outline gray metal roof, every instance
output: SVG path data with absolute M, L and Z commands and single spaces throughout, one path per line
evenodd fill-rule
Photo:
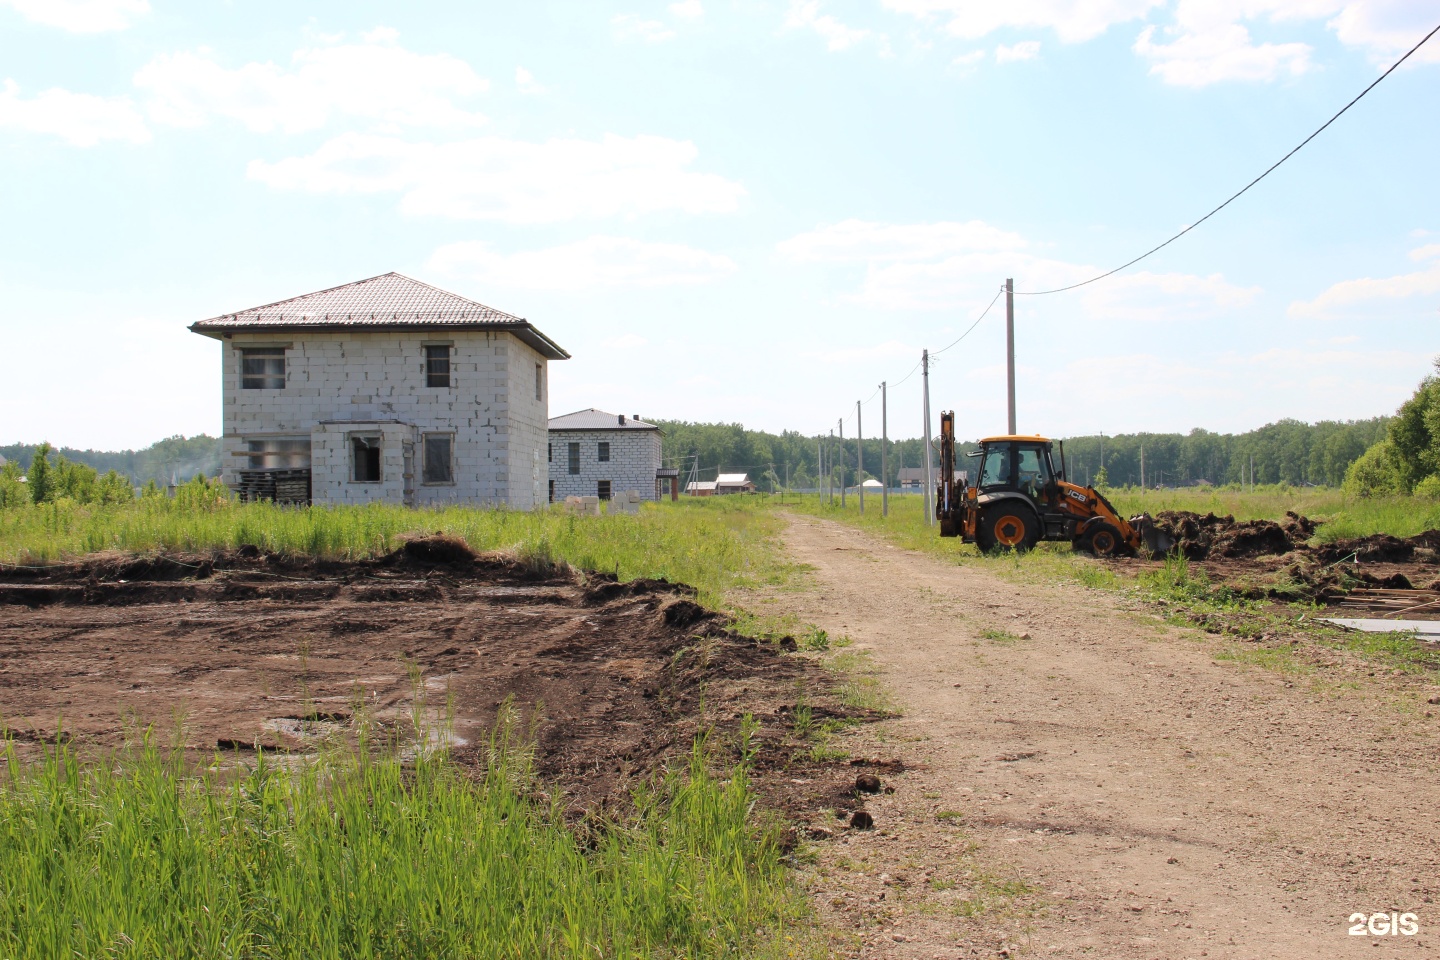
M 383 275 L 200 321 L 190 326 L 191 331 L 213 337 L 240 331 L 352 328 L 364 329 L 457 327 L 509 330 L 549 359 L 567 359 L 570 355 L 526 320 L 393 272 Z
M 621 416 L 594 408 L 589 408 L 549 419 L 549 430 L 659 430 L 658 426 L 627 416 L 621 422 Z

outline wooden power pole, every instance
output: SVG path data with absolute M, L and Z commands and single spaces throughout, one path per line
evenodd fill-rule
M 928 350 L 922 351 L 923 411 L 923 437 L 925 476 L 924 507 L 927 525 L 933 526 L 934 520 L 933 498 L 935 485 L 933 476 L 930 423 L 931 424 L 928 371 L 929 363 Z
M 857 412 L 857 486 L 859 509 L 859 513 L 863 515 L 864 511 L 864 482 L 863 459 L 863 436 L 862 407 L 861 402 L 857 400 L 856 406 Z
M 1006 299 L 1006 331 L 1007 365 L 1008 423 L 1008 433 L 1014 436 L 1016 432 L 1016 397 L 1015 374 L 1013 279 L 1007 279 L 1005 287 Z
M 881 386 L 882 406 L 882 429 L 881 462 L 882 498 L 882 517 L 888 517 L 888 460 L 886 447 L 888 442 L 887 384 L 882 382 Z

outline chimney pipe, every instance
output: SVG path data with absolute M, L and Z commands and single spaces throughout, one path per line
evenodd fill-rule
M 618 415 L 618 422 L 621 426 L 625 425 L 626 421 L 625 415 L 621 414 L 622 415 Z

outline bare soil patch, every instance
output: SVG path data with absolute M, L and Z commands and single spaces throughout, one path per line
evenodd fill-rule
M 1370 589 L 1440 591 L 1440 531 L 1430 530 L 1406 539 L 1383 534 L 1336 541 L 1312 547 L 1308 542 L 1317 530 L 1317 523 L 1290 511 L 1281 523 L 1267 520 L 1235 521 L 1232 516 L 1201 515 L 1185 511 L 1164 511 L 1156 516 L 1157 525 L 1175 537 L 1177 551 L 1203 568 L 1213 582 L 1228 585 L 1249 599 L 1314 600 L 1330 606 L 1354 605 L 1352 595 L 1361 596 Z M 1440 605 L 1415 611 L 1411 619 L 1440 619 Z M 1133 559 L 1115 561 L 1123 566 L 1148 567 L 1153 562 Z M 1417 592 L 1416 603 L 1428 598 Z
M 163 741 L 176 727 L 196 760 L 220 751 L 306 751 L 330 734 L 347 732 L 359 711 L 381 726 L 407 732 L 418 699 L 438 728 L 448 712 L 459 759 L 477 760 L 506 697 L 538 721 L 536 763 L 540 777 L 561 787 L 576 813 L 622 799 L 629 784 L 687 752 L 696 734 L 707 729 L 722 755 L 738 756 L 733 740 L 745 713 L 758 721 L 753 744 L 759 789 L 781 809 L 808 809 L 819 803 L 856 805 L 849 764 L 810 763 L 792 732 L 794 710 L 801 700 L 828 716 L 865 719 L 836 700 L 829 677 L 810 660 L 731 632 L 723 618 L 699 606 L 688 586 L 648 580 L 619 583 L 613 577 L 535 570 L 501 557 L 477 557 L 459 542 L 427 537 L 379 560 L 352 563 L 263 555 L 254 549 L 204 556 L 100 557 L 52 568 L 0 570 L 0 719 L 32 754 L 62 735 L 84 749 L 115 747 L 149 724 Z
M 1440 714 L 1440 687 L 1338 667 L 1301 677 L 1276 673 L 1222 658 L 1236 643 L 1168 625 L 1116 594 L 1065 583 L 1009 583 L 974 565 L 957 566 L 886 544 L 842 524 L 794 516 L 786 541 L 793 555 L 815 567 L 812 587 L 774 600 L 868 653 L 904 716 L 854 732 L 851 750 L 904 763 L 867 805 L 876 827 L 815 844 L 816 862 L 806 875 L 819 910 L 844 936 L 841 951 L 863 957 L 931 957 L 1277 958 L 1431 956 L 1440 953 L 1440 826 L 1431 814 L 1440 802 Z M 1349 915 L 1392 910 L 1418 913 L 1420 936 L 1348 936 Z

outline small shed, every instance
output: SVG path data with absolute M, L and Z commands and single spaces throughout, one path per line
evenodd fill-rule
M 685 491 L 688 496 L 713 496 L 717 491 L 717 481 L 692 481 L 687 484 Z

